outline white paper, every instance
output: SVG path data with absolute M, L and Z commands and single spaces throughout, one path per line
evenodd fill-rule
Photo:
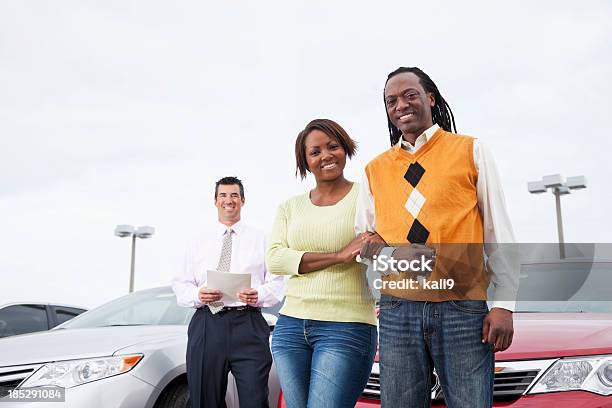
M 221 301 L 225 303 L 229 303 L 237 301 L 240 301 L 236 295 L 242 290 L 251 288 L 251 273 L 238 273 L 220 272 L 211 270 L 207 270 L 207 287 L 211 289 L 217 289 L 221 291 L 223 295 Z

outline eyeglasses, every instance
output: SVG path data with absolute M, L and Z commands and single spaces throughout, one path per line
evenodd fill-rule
M 413 90 L 408 90 L 399 96 L 399 97 L 404 103 L 408 103 L 416 101 L 421 95 L 422 94 L 418 92 Z M 393 96 L 394 97 L 391 97 L 385 98 L 385 103 L 387 107 L 387 108 L 391 108 L 395 106 L 398 98 Z

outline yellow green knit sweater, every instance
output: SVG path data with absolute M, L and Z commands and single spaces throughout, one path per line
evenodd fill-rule
M 297 318 L 316 320 L 376 324 L 374 300 L 368 287 L 364 266 L 357 263 L 334 265 L 321 270 L 303 274 L 297 274 L 302 255 L 306 252 L 321 252 L 330 253 L 340 251 L 355 237 L 354 227 L 355 209 L 359 186 L 355 183 L 349 193 L 334 206 L 315 206 L 310 200 L 308 193 L 294 197 L 280 205 L 272 231 L 266 259 L 268 269 L 272 274 L 290 275 L 287 285 L 285 302 L 280 314 Z

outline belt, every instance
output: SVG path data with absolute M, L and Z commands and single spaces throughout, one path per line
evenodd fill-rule
M 261 308 L 248 305 L 243 305 L 245 306 L 224 306 L 221 310 L 220 312 L 235 311 L 243 311 L 248 310 L 260 312 Z

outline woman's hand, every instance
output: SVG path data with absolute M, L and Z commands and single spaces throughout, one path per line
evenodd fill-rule
M 330 266 L 340 264 L 346 264 L 354 262 L 357 255 L 359 254 L 367 240 L 384 242 L 378 234 L 371 232 L 367 232 L 358 235 L 347 245 L 340 251 L 333 253 L 324 253 L 308 252 L 304 253 L 301 259 L 298 270 L 299 274 L 303 274 L 313 272 L 324 269 Z
M 360 252 L 365 238 L 364 234 L 367 233 L 362 233 L 356 237 L 345 247 L 340 251 L 337 254 L 340 263 L 349 263 L 354 262 L 355 258 Z

